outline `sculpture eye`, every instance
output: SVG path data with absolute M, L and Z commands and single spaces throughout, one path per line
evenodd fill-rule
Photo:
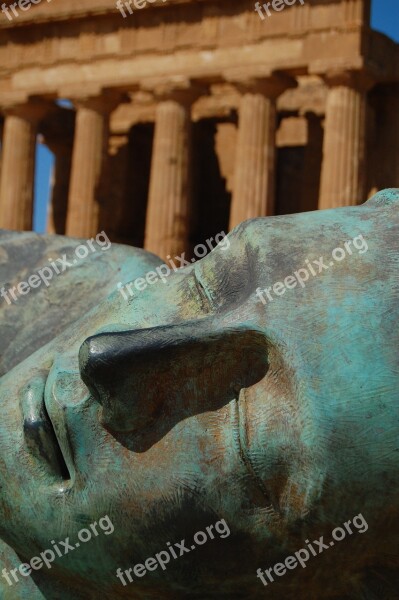
M 230 309 L 235 305 L 244 302 L 246 297 L 254 291 L 253 287 L 253 282 L 257 280 L 257 274 L 253 272 L 254 266 L 248 261 L 246 253 L 237 260 L 230 254 L 219 252 L 207 257 L 207 261 L 200 261 L 195 264 L 194 270 L 197 286 L 201 286 L 209 304 L 213 312 L 222 309 Z
M 82 379 L 103 407 L 102 423 L 112 430 L 122 432 L 140 432 L 160 417 L 171 426 L 178 420 L 209 410 L 214 410 L 236 397 L 240 389 L 254 384 L 264 377 L 268 368 L 267 342 L 263 333 L 247 329 L 215 329 L 211 317 L 183 324 L 140 330 L 97 335 L 87 339 L 81 347 L 79 359 Z
M 201 273 L 198 269 L 194 269 L 193 273 L 194 277 L 195 284 L 196 290 L 200 299 L 201 305 L 203 309 L 207 312 L 211 312 L 215 310 L 218 305 L 213 294 L 203 280 Z

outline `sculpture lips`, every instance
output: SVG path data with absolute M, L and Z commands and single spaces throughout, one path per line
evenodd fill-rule
M 51 471 L 58 477 L 65 481 L 70 479 L 70 475 L 59 443 L 52 423 L 46 408 L 43 395 L 39 393 L 35 386 L 33 386 L 27 390 L 22 400 L 23 426 L 25 440 L 31 454 L 35 456 L 41 461 L 45 460 L 49 466 Z

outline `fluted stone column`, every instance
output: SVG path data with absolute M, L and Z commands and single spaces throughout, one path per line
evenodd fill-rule
M 288 78 L 276 76 L 239 86 L 242 94 L 239 110 L 239 118 L 234 185 L 230 215 L 230 229 L 246 219 L 274 214 L 275 161 L 276 157 L 275 139 L 276 129 L 276 99 L 286 89 L 294 85 L 293 81 Z
M 98 232 L 100 206 L 98 201 L 101 176 L 107 153 L 109 122 L 110 113 L 116 107 L 118 102 L 115 98 L 111 99 L 104 97 L 96 97 L 75 102 L 77 109 L 70 184 L 66 228 L 66 234 L 75 237 L 90 237 Z
M 2 158 L 2 173 L 0 185 L 0 228 L 16 230 L 30 230 L 32 226 L 34 176 L 36 141 L 38 124 L 48 107 L 32 103 L 14 107 L 6 111 L 3 139 Z
M 158 104 L 156 111 L 156 119 L 152 159 L 144 248 L 164 258 L 169 254 L 173 256 L 179 255 L 188 248 L 191 195 L 190 159 L 191 155 L 191 104 L 198 94 L 195 90 L 189 90 L 184 91 L 176 90 L 163 97 Z
M 319 208 L 324 209 L 358 204 L 365 200 L 365 145 L 366 123 L 366 91 L 371 85 L 370 81 L 354 73 L 347 72 L 324 77 L 329 87 L 327 102 L 324 132 L 323 157 L 319 203 Z

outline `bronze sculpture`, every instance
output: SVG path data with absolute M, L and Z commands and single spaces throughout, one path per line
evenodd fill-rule
M 93 291 L 79 297 L 80 317 L 49 341 L 30 355 L 9 339 L 0 387 L 0 557 L 10 579 L 0 578 L 0 598 L 16 600 L 91 598 L 183 599 L 310 598 L 394 600 L 397 588 L 398 470 L 398 330 L 399 190 L 386 190 L 362 206 L 253 220 L 242 224 L 231 233 L 228 253 L 217 248 L 207 256 L 126 301 L 116 289 L 93 308 Z M 361 515 L 367 525 L 363 535 L 347 534 L 340 544 L 312 557 L 312 563 L 262 583 L 257 572 L 283 560 L 316 540 L 331 538 L 331 531 Z M 82 528 L 91 531 L 93 523 L 100 524 L 88 543 L 36 570 L 16 582 L 9 573 L 67 538 L 76 541 Z M 160 567 L 121 583 L 120 574 L 201 531 L 207 533 L 207 540 Z M 154 256 L 116 248 L 120 261 L 125 251 L 124 276 L 136 277 L 161 263 Z M 102 280 L 97 267 L 87 262 L 85 277 Z M 209 537 L 211 523 L 227 533 Z M 57 303 L 58 278 L 48 287 Z M 7 316 L 22 309 L 18 304 L 6 306 Z M 266 303 L 260 297 L 259 290 L 269 290 Z M 307 267 L 308 277 L 295 275 Z M 36 306 L 33 293 L 26 302 Z M 35 309 L 27 307 L 32 321 Z

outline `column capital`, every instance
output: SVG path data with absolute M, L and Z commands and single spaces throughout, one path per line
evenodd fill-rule
M 175 80 L 171 79 L 167 80 L 158 78 L 148 79 L 142 84 L 142 90 L 151 92 L 156 101 L 175 101 L 184 106 L 189 107 L 200 97 L 209 93 L 209 87 L 205 84 L 199 83 L 186 78 L 179 78 Z
M 343 86 L 355 89 L 356 90 L 366 92 L 373 87 L 376 82 L 372 75 L 365 70 L 360 70 L 358 71 L 346 69 L 332 69 L 320 75 L 328 87 L 334 87 Z
M 248 93 L 255 94 L 261 94 L 269 99 L 274 100 L 286 90 L 288 89 L 297 87 L 297 82 L 294 78 L 282 72 L 271 74 L 264 76 L 259 75 L 253 76 L 248 76 L 241 70 L 230 70 L 224 74 L 225 80 L 234 85 L 239 92 L 243 95 Z
M 52 103 L 46 100 L 42 101 L 38 100 L 15 104 L 9 103 L 1 105 L 1 109 L 5 116 L 16 116 L 24 119 L 35 125 L 50 113 L 56 110 L 56 106 Z
M 84 92 L 71 91 L 65 90 L 66 93 L 62 95 L 70 100 L 77 109 L 82 108 L 87 108 L 106 116 L 115 110 L 117 106 L 127 100 L 127 96 L 124 92 L 117 90 L 107 90 L 95 92 L 92 90 L 82 91 Z

